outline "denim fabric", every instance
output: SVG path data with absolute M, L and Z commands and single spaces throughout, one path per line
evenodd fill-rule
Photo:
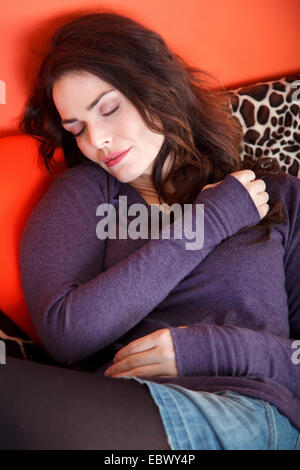
M 289 420 L 278 411 L 276 407 L 263 400 L 250 398 L 228 390 L 212 393 L 200 391 L 192 391 L 175 384 L 160 384 L 135 377 L 131 378 L 141 383 L 146 384 L 159 410 L 171 450 L 300 450 L 300 434 L 291 424 Z

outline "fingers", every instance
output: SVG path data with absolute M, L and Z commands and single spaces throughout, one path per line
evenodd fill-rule
M 265 192 L 266 188 L 266 184 L 263 180 L 259 179 L 255 179 L 249 186 L 249 191 L 253 193 L 258 193 Z
M 267 192 L 263 191 L 256 194 L 256 197 L 259 205 L 263 205 L 267 203 L 269 200 L 269 194 Z
M 247 187 L 248 191 L 254 202 L 260 215 L 261 219 L 265 217 L 269 211 L 270 207 L 267 203 L 269 200 L 269 195 L 266 191 L 266 184 L 263 180 L 259 179 L 248 183 Z
M 150 334 L 133 341 L 118 351 L 114 357 L 113 361 L 114 363 L 118 362 L 131 355 L 151 349 L 155 347 L 156 345 L 155 337 L 153 333 Z
M 260 179 L 256 179 L 255 172 L 249 169 L 246 169 L 231 173 L 231 176 L 235 177 L 245 188 L 248 192 L 252 199 L 256 207 L 261 219 L 265 217 L 269 211 L 270 207 L 267 203 L 269 199 L 269 196 L 266 190 L 266 183 Z M 201 191 L 214 187 L 223 182 L 223 180 L 213 184 L 209 184 L 204 186 Z
M 270 206 L 267 204 L 263 204 L 265 205 L 260 206 L 258 210 L 260 214 L 261 219 L 265 217 L 269 211 L 270 210 Z
M 151 371 L 152 375 L 158 375 L 177 376 L 177 368 L 174 347 L 170 329 L 165 328 L 156 331 L 148 335 L 138 339 L 130 343 L 123 348 L 115 355 L 113 363 L 105 372 L 105 376 L 111 376 L 115 377 L 121 374 L 132 375 L 138 375 L 143 376 L 144 368 L 146 373 L 151 375 L 149 367 L 151 366 Z
M 249 169 L 245 170 L 241 170 L 230 174 L 233 176 L 238 179 L 241 183 L 245 185 L 248 182 L 255 180 L 256 176 L 254 172 L 252 170 Z
M 117 362 L 110 366 L 105 372 L 105 376 L 114 376 L 124 372 L 127 373 L 130 371 L 132 376 L 137 369 L 145 367 L 151 365 L 161 365 L 161 356 L 155 348 L 149 355 L 149 351 L 145 351 L 140 353 L 130 355 L 120 361 Z
M 152 364 L 150 365 L 146 365 L 141 367 L 137 367 L 133 369 L 126 371 L 118 373 L 114 373 L 113 375 L 104 373 L 106 374 L 105 375 L 113 378 L 130 377 L 134 376 L 137 377 L 144 377 L 142 378 L 151 377 L 164 377 L 171 376 L 163 369 L 162 365 L 158 364 Z
M 104 376 L 119 377 L 124 375 L 131 376 L 159 376 L 163 375 L 170 376 L 177 376 L 177 369 L 175 361 L 169 361 L 167 356 L 164 356 L 158 348 L 156 349 L 135 354 L 127 357 L 121 361 L 112 365 L 105 371 Z
M 270 206 L 266 203 L 269 199 L 269 195 L 266 191 L 266 184 L 263 180 L 259 179 L 255 179 L 256 177 L 255 173 L 251 170 L 240 170 L 242 171 L 235 172 L 230 175 L 234 176 L 246 188 L 249 193 L 257 209 L 261 219 L 266 216 L 270 209 Z

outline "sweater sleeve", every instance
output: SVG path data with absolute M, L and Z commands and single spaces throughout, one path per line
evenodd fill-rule
M 58 363 L 69 365 L 104 349 L 130 330 L 153 310 L 185 276 L 189 274 L 219 243 L 244 227 L 258 223 L 260 219 L 258 211 L 248 192 L 238 180 L 229 174 L 221 184 L 199 193 L 192 207 L 192 221 L 195 228 L 196 205 L 204 205 L 204 229 L 205 235 L 202 248 L 196 251 L 185 249 L 186 237 L 163 239 L 160 231 L 159 238 L 147 240 L 142 247 L 109 269 L 104 270 L 103 265 L 105 257 L 105 241 L 96 237 L 95 210 L 100 203 L 108 203 L 107 178 L 113 178 L 100 168 L 96 178 L 90 178 L 88 166 L 79 166 L 65 171 L 66 180 L 56 179 L 34 209 L 24 229 L 19 246 L 19 262 L 22 285 L 27 305 L 37 332 L 47 353 Z M 177 270 L 171 269 L 176 258 Z M 102 181 L 99 188 L 99 177 Z
M 183 328 L 170 327 L 175 348 L 178 371 L 178 376 L 255 376 L 260 375 L 271 379 L 287 387 L 300 400 L 300 342 L 294 339 L 279 337 L 266 332 L 231 326 L 223 326 L 203 324 L 198 324 Z
M 287 223 L 284 232 L 284 261 L 289 310 L 290 337 L 286 338 L 277 336 L 263 331 L 259 331 L 233 326 L 223 326 L 203 324 L 192 325 L 187 328 L 170 328 L 175 348 L 179 376 L 240 376 L 261 375 L 269 378 L 287 387 L 296 397 L 300 398 L 300 279 L 299 275 L 300 269 L 300 180 L 287 175 L 284 182 L 286 194 L 283 194 L 286 206 Z

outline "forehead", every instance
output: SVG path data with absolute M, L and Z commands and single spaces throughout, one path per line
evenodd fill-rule
M 82 87 L 83 91 L 86 91 L 91 88 L 96 87 L 99 89 L 104 89 L 111 86 L 110 84 L 97 76 L 89 72 L 83 71 L 71 71 L 64 74 L 58 79 L 54 82 L 53 89 L 53 94 L 57 94 L 57 91 L 64 90 L 71 88 L 71 89 L 79 87 Z
M 98 77 L 88 72 L 77 72 L 68 72 L 54 82 L 52 93 L 54 103 L 60 114 L 67 114 L 72 113 L 72 110 L 77 111 L 76 110 L 86 109 L 86 106 L 103 93 L 114 88 L 112 85 Z

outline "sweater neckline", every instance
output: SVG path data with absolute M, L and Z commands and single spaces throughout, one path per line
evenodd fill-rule
M 128 205 L 137 203 L 141 203 L 146 206 L 149 216 L 151 213 L 151 205 L 155 206 L 159 208 L 160 212 L 165 212 L 165 210 L 162 206 L 164 205 L 154 204 L 148 204 L 146 201 L 138 191 L 127 183 L 119 182 L 121 181 L 117 180 L 119 183 L 119 195 L 127 196 L 127 201 Z

